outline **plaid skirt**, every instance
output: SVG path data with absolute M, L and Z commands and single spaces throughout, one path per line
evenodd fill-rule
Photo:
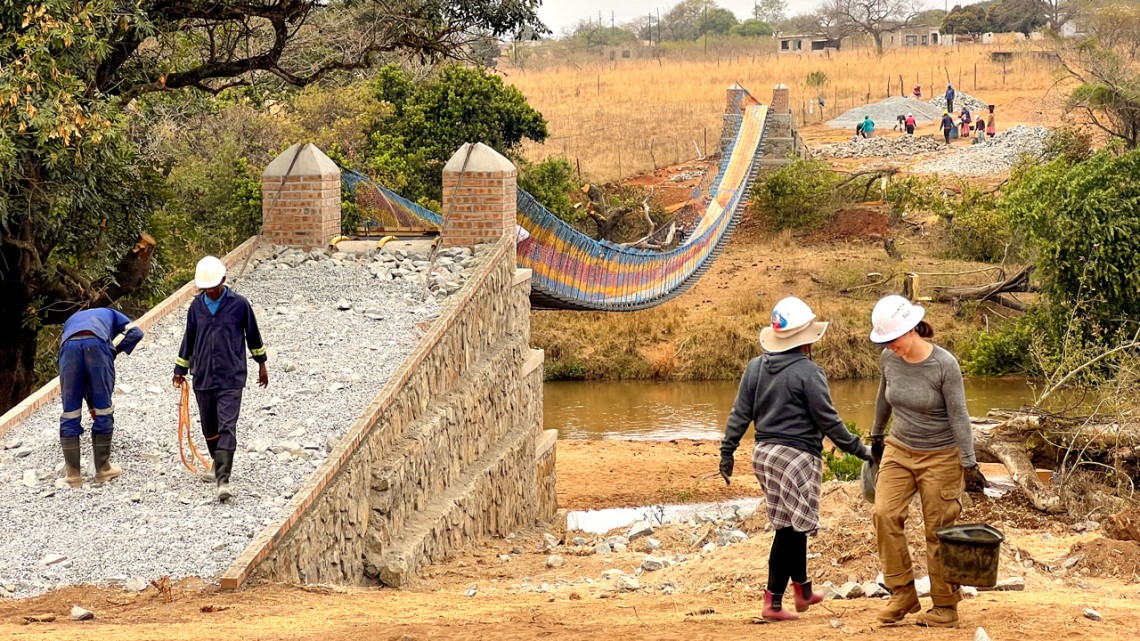
M 819 507 L 822 479 L 822 458 L 794 448 L 777 444 L 760 442 L 755 446 L 752 457 L 753 469 L 766 498 L 766 510 L 769 521 L 775 529 L 791 527 L 796 531 L 814 535 L 819 526 Z

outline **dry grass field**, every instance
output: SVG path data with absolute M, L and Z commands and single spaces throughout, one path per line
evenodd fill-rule
M 1057 98 L 1055 64 L 1032 53 L 1035 43 L 996 45 L 963 45 L 955 48 L 891 49 L 879 59 L 870 48 L 823 55 L 779 55 L 769 52 L 704 55 L 697 49 L 689 59 L 633 60 L 586 62 L 575 59 L 536 70 L 505 67 L 507 81 L 518 87 L 549 122 L 550 137 L 545 144 L 531 144 L 525 152 L 532 161 L 559 154 L 579 163 L 585 177 L 605 183 L 689 159 L 717 149 L 726 87 L 738 82 L 764 102 L 770 99 L 772 87 L 781 82 L 792 88 L 792 107 L 802 125 L 822 121 L 818 108 L 809 114 L 807 105 L 821 94 L 826 104 L 823 118 L 831 118 L 848 109 L 900 93 L 900 80 L 907 93 L 917 82 L 929 96 L 943 91 L 948 79 L 960 90 L 999 104 L 1003 127 L 1019 122 L 1048 121 Z M 819 70 L 829 78 L 822 90 L 806 86 L 806 76 Z M 1012 51 L 1019 55 L 1005 64 L 990 61 L 995 51 Z M 828 129 L 816 135 L 826 138 L 833 131 L 820 124 L 807 127 L 810 140 L 814 129 Z

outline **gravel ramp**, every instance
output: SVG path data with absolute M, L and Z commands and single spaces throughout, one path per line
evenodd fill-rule
M 125 582 L 136 587 L 161 576 L 214 578 L 234 561 L 259 530 L 283 516 L 286 504 L 413 349 L 422 333 L 415 325 L 438 318 L 442 299 L 458 290 L 478 263 L 467 249 L 443 250 L 434 264 L 398 250 L 365 257 L 283 250 L 256 262 L 234 288 L 252 302 L 267 346 L 270 383 L 266 390 L 256 387 L 256 368 L 252 363 L 238 428 L 239 447 L 232 479 L 235 496 L 226 505 L 216 502 L 213 487 L 194 476 L 180 464 L 177 439 L 177 391 L 171 387 L 171 374 L 185 322 L 185 306 L 154 325 L 132 355 L 119 357 L 113 458 L 123 469 L 122 477 L 100 487 L 92 483 L 88 418 L 84 418 L 83 455 L 87 481 L 83 489 L 71 489 L 61 480 L 62 464 L 58 438 L 59 402 L 52 402 L 4 435 L 0 464 L 0 596 L 26 597 L 67 585 Z M 190 402 L 196 443 L 204 449 L 194 401 Z

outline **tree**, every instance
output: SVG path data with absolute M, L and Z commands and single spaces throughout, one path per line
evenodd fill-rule
M 1061 61 L 1060 68 L 1071 78 L 1078 82 L 1066 102 L 1066 111 L 1077 116 L 1082 123 L 1096 128 L 1121 141 L 1131 150 L 1140 146 L 1140 11 L 1136 5 L 1119 5 L 1100 10 L 1089 20 L 1092 35 L 1073 44 L 1053 35 L 1054 49 Z
M 997 0 L 989 9 L 987 15 L 987 21 L 994 32 L 1019 32 L 1027 35 L 1045 24 L 1046 20 L 1046 8 L 1043 0 Z
M 701 34 L 700 27 L 702 18 L 705 12 L 718 8 L 713 0 L 682 0 L 662 16 L 661 21 L 662 33 L 664 40 L 696 40 Z
M 942 21 L 940 32 L 947 34 L 956 34 L 960 35 L 985 33 L 991 30 L 987 21 L 985 6 L 978 4 L 964 5 L 955 5 Z
M 775 33 L 770 25 L 757 19 L 747 19 L 735 26 L 731 31 L 731 35 L 742 37 L 766 37 L 771 36 Z
M 786 0 L 759 0 L 754 3 L 753 14 L 753 18 L 759 21 L 770 25 L 780 22 L 786 18 L 787 4 Z
M 637 39 L 636 32 L 628 30 L 622 27 L 613 27 L 589 20 L 584 20 L 577 23 L 570 35 L 588 48 L 598 46 L 614 46 L 633 41 Z
M 406 52 L 429 60 L 469 57 L 469 46 L 480 38 L 515 33 L 530 25 L 544 30 L 536 15 L 538 0 L 222 0 L 210 2 L 147 0 L 125 3 L 114 0 L 42 0 L 36 4 L 6 3 L 0 7 L 0 200 L 0 412 L 31 392 L 39 326 L 60 321 L 82 307 L 108 304 L 141 288 L 148 274 L 153 244 L 136 242 L 162 197 L 159 178 L 125 134 L 124 107 L 143 94 L 193 88 L 213 93 L 268 77 L 281 84 L 305 86 L 341 71 L 366 68 L 385 53 Z
M 698 24 L 698 36 L 709 34 L 720 35 L 727 35 L 734 28 L 738 25 L 738 20 L 732 12 L 726 9 L 719 7 L 715 7 L 703 12 Z
M 921 11 L 921 0 L 827 0 L 821 10 L 822 14 L 833 17 L 839 24 L 846 24 L 871 37 L 875 45 L 876 51 L 881 55 L 883 51 L 883 34 L 889 31 L 908 24 L 916 18 Z
M 541 142 L 547 138 L 546 120 L 528 104 L 518 88 L 505 85 L 499 76 L 463 66 L 450 65 L 443 68 L 429 81 L 417 84 L 396 65 L 388 65 L 379 70 L 374 81 L 376 97 L 392 106 L 392 115 L 380 122 L 371 137 L 372 146 L 363 161 L 366 168 L 388 186 L 411 200 L 437 209 L 442 197 L 442 167 L 464 142 L 482 142 L 508 156 L 518 158 L 523 139 Z

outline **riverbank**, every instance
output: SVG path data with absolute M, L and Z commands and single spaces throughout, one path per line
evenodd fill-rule
M 546 380 L 709 380 L 738 378 L 748 360 L 759 354 L 758 331 L 769 322 L 771 306 L 783 296 L 796 295 L 806 300 L 821 319 L 832 322 L 826 337 L 813 348 L 813 357 L 833 379 L 877 377 L 879 350 L 867 340 L 871 308 L 880 296 L 898 291 L 903 273 L 919 273 L 922 290 L 934 285 L 965 285 L 985 283 L 989 275 L 977 271 L 989 265 L 944 257 L 947 245 L 937 225 L 891 229 L 883 206 L 858 206 L 843 210 L 828 227 L 806 234 L 770 234 L 747 219 L 722 256 L 691 290 L 673 301 L 651 309 L 629 313 L 597 313 L 542 311 L 532 313 L 532 343 L 546 352 Z M 935 340 L 964 360 L 979 334 L 996 329 L 1010 312 L 989 310 L 987 305 L 928 303 L 928 319 L 937 332 Z M 891 237 L 902 258 L 890 258 L 883 248 L 886 239 Z M 875 285 L 889 276 L 896 276 L 886 284 Z

